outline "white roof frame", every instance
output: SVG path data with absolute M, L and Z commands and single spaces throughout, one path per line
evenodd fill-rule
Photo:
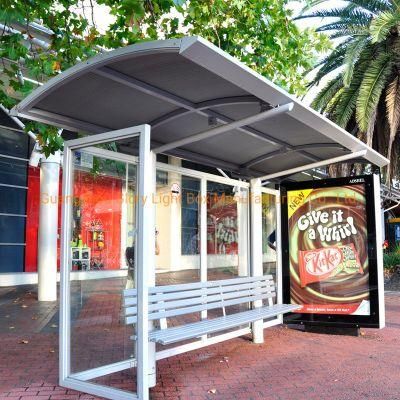
M 158 151 L 239 173 L 251 178 L 264 175 L 256 170 L 261 163 L 288 154 L 298 153 L 312 164 L 299 163 L 298 167 L 306 168 L 310 165 L 337 158 L 317 155 L 320 149 L 342 149 L 348 153 L 363 154 L 362 159 L 379 167 L 387 165 L 389 161 L 364 143 L 274 84 L 204 39 L 197 37 L 183 37 L 183 38 L 140 43 L 101 54 L 73 67 L 47 82 L 22 101 L 12 110 L 12 114 L 68 129 L 96 133 L 111 131 L 110 127 L 87 121 L 82 121 L 77 117 L 62 115 L 62 109 L 58 112 L 52 112 L 36 107 L 40 102 L 55 91 L 74 80 L 88 73 L 92 73 L 108 81 L 114 82 L 155 98 L 177 108 L 150 121 L 142 121 L 151 125 L 153 130 L 191 114 L 195 114 L 208 118 L 211 124 L 215 123 L 226 124 L 201 132 L 194 132 L 187 137 L 162 143 L 158 140 L 152 140 L 152 146 Z M 144 55 L 149 56 L 170 53 L 179 55 L 250 94 L 248 95 L 209 99 L 198 103 L 111 68 L 116 63 Z M 185 148 L 186 144 L 194 143 L 195 138 L 201 145 L 218 134 L 227 132 L 230 128 L 258 139 L 277 148 L 255 157 L 249 154 L 246 162 L 237 164 L 223 156 L 217 157 Z M 268 115 L 269 108 L 273 106 L 272 113 L 287 105 L 291 104 L 290 117 L 298 121 L 302 127 L 307 126 L 321 135 L 321 142 L 293 145 L 280 138 L 261 131 L 252 126 L 252 122 L 261 121 L 264 115 Z M 236 120 L 222 113 L 214 107 L 258 103 L 262 111 L 242 121 Z

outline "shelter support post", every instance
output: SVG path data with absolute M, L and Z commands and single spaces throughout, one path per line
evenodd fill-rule
M 377 262 L 378 287 L 379 305 L 379 328 L 381 329 L 385 327 L 385 315 L 384 282 L 383 253 L 383 247 L 382 245 L 383 237 L 381 221 L 381 190 L 380 173 L 374 173 L 373 175 L 374 185 L 373 183 L 374 197 L 374 202 L 375 226 L 376 232 L 375 239 Z
M 39 218 L 38 247 L 38 301 L 57 301 L 57 263 L 58 215 L 59 174 L 60 168 L 60 155 L 58 151 L 57 153 L 46 158 L 42 158 L 40 170 L 40 195 Z
M 149 400 L 149 387 L 155 386 L 156 374 L 155 343 L 149 343 L 148 336 L 151 326 L 148 317 L 148 288 L 155 285 L 155 210 L 153 198 L 155 190 L 155 155 L 150 148 L 150 141 L 151 129 L 149 125 L 146 125 L 140 135 L 138 190 L 139 201 L 138 208 L 137 258 L 137 278 L 138 308 L 137 339 L 137 395 L 140 400 Z
M 263 276 L 262 251 L 262 204 L 261 179 L 253 179 L 250 181 L 251 211 L 250 225 L 251 241 L 251 276 Z M 264 343 L 263 326 L 263 320 L 259 320 L 252 323 L 252 327 L 253 343 Z M 253 308 L 262 307 L 262 300 L 253 301 Z

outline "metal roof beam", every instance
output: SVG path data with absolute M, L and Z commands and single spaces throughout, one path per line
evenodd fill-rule
M 239 165 L 221 160 L 217 159 L 213 157 L 182 149 L 174 149 L 167 152 L 167 154 L 173 156 L 181 158 L 195 162 L 212 167 L 217 168 L 222 168 L 238 174 L 243 178 L 253 178 L 251 177 L 262 175 L 262 173 L 258 171 L 252 171 L 254 170 L 247 171 L 247 174 L 242 174 L 240 170 Z M 134 148 L 128 145 L 120 145 L 119 149 L 129 154 L 137 155 L 137 149 Z M 162 144 L 156 141 L 151 141 L 152 147 L 160 146 Z
M 245 104 L 260 103 L 260 100 L 254 96 L 236 96 L 232 97 L 229 97 L 211 100 L 209 100 L 195 104 L 196 108 L 195 111 L 184 108 L 180 108 L 155 119 L 150 124 L 153 130 L 154 129 L 177 118 L 182 117 L 189 114 L 194 113 L 205 110 L 210 107 L 214 107 L 231 105 L 238 104 Z
M 80 130 L 83 132 L 97 133 L 101 133 L 114 130 L 114 128 L 101 126 L 84 121 L 69 117 L 59 114 L 38 109 L 32 109 L 28 112 L 23 112 L 19 114 L 21 117 L 40 122 L 48 124 L 50 123 L 56 126 L 60 126 L 65 129 L 68 129 L 74 131 Z
M 228 124 L 221 125 L 211 129 L 180 139 L 171 142 L 161 146 L 154 149 L 154 152 L 158 153 L 162 153 L 172 149 L 176 148 L 199 141 L 212 137 L 213 137 L 226 132 L 232 130 L 263 120 L 270 118 L 283 113 L 290 112 L 293 108 L 293 103 L 290 103 L 262 112 L 258 114 L 254 115 L 232 122 Z
M 159 88 L 137 79 L 108 67 L 102 67 L 91 72 L 142 92 L 185 109 L 190 112 L 194 112 L 207 117 L 211 116 L 216 117 L 219 122 L 226 123 L 230 123 L 234 121 L 233 119 L 217 112 L 212 110 L 199 108 L 199 104 L 197 104 L 181 97 Z M 247 126 L 245 127 L 239 127 L 237 130 L 265 141 L 270 144 L 291 147 L 291 145 L 256 129 Z M 177 118 L 186 114 L 183 110 L 177 110 L 172 112 L 172 117 Z M 318 161 L 321 159 L 305 152 L 301 152 L 305 157 L 314 161 Z M 211 102 L 209 107 L 215 106 Z M 155 122 L 159 122 L 157 119 Z
M 348 150 L 341 145 L 337 143 L 313 143 L 309 144 L 294 146 L 288 148 L 284 146 L 279 149 L 255 158 L 243 164 L 241 168 L 247 168 L 254 165 L 259 163 L 270 159 L 281 154 L 285 154 L 293 152 L 299 152 L 303 150 L 309 149 L 320 148 L 341 148 L 344 150 Z
M 305 165 L 297 167 L 284 171 L 282 171 L 260 177 L 262 181 L 262 185 L 266 184 L 271 180 L 283 176 L 288 176 L 300 172 L 307 171 L 307 170 L 321 167 L 332 164 L 343 162 L 352 159 L 363 158 L 366 154 L 368 150 L 362 150 L 356 152 L 337 157 Z

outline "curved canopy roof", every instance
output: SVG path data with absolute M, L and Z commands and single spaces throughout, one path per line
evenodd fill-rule
M 265 175 L 364 150 L 367 161 L 380 167 L 387 164 L 388 160 L 342 129 L 266 79 L 210 43 L 199 37 L 185 37 L 178 39 L 139 43 L 96 56 L 67 70 L 37 89 L 12 110 L 13 114 L 71 130 L 93 134 L 147 123 L 152 126 L 152 146 L 159 152 L 177 156 L 250 176 Z

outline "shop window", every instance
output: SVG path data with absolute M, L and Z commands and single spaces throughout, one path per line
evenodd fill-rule
M 115 270 L 125 266 L 125 254 L 126 248 L 132 242 L 133 236 L 127 241 L 127 228 L 132 230 L 131 221 L 127 220 L 133 216 L 131 212 L 127 213 L 127 208 L 134 208 L 131 200 L 135 197 L 127 192 L 127 163 L 95 156 L 88 152 L 81 152 L 75 151 L 74 156 L 75 171 L 74 178 L 74 195 L 72 211 L 73 221 L 71 248 L 72 270 Z M 129 169 L 128 182 L 136 181 L 130 175 L 135 173 L 135 169 Z
M 12 214 L 25 215 L 26 209 L 26 189 L 22 188 L 17 188 L 4 186 L 0 186 L 0 213 L 7 214 Z
M 0 245 L 0 257 L 1 261 L 0 266 L 0 273 L 23 272 L 25 246 L 21 245 Z
M 4 155 L 23 158 L 28 158 L 29 146 L 29 137 L 26 133 L 18 132 L 4 128 L 5 127 L 0 127 L 0 153 Z
M 27 162 L 22 160 L 18 160 L 12 159 L 6 157 L 2 157 L 0 153 L 0 184 L 14 185 L 19 186 L 27 186 Z
M 2 243 L 15 244 L 13 243 L 21 244 L 25 243 L 25 218 L 21 217 L 9 216 L 0 215 L 0 244 Z

